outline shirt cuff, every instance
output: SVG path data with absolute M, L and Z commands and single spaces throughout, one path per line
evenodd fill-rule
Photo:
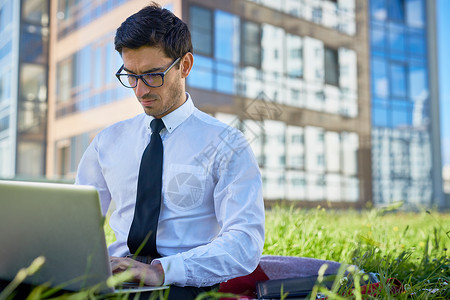
M 152 265 L 157 263 L 161 263 L 164 271 L 164 281 L 163 285 L 169 285 L 173 284 L 179 286 L 185 286 L 187 279 L 185 274 L 184 261 L 180 253 L 175 255 L 154 259 L 151 263 Z

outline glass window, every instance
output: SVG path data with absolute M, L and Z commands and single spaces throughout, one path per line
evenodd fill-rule
M 6 56 L 10 54 L 11 54 L 12 50 L 12 42 L 10 39 L 10 41 L 6 43 L 3 47 L 0 48 L 0 60 L 4 58 Z
M 411 114 L 412 110 L 412 103 L 405 101 L 397 101 L 393 100 L 392 103 L 392 124 L 394 128 L 397 127 L 406 128 L 410 126 L 412 122 L 412 118 Z
M 403 98 L 407 96 L 407 85 L 406 70 L 406 66 L 401 64 L 399 64 L 391 63 L 390 68 L 390 75 L 391 91 L 391 95 L 394 97 L 398 97 Z
M 403 53 L 405 50 L 405 35 L 403 27 L 397 25 L 391 24 L 389 27 L 389 42 L 390 50 L 393 52 Z
M 93 51 L 92 52 L 92 47 L 93 46 L 89 45 L 85 47 L 79 52 L 78 53 L 79 55 L 77 63 L 77 77 L 79 80 L 79 82 L 83 88 L 87 88 L 91 86 L 92 80 L 91 81 L 92 76 L 92 72 L 88 72 L 92 66 L 91 58 Z
M 286 38 L 286 61 L 287 59 L 286 68 L 286 72 L 289 77 L 299 78 L 303 76 L 303 48 L 302 41 L 301 37 L 287 33 Z
M 69 145 L 65 145 L 59 148 L 58 149 L 58 156 L 59 160 L 58 161 L 59 171 L 59 175 L 63 176 L 67 175 L 69 170 L 70 170 L 70 157 L 69 155 L 70 149 Z
M 93 51 L 94 59 L 93 58 L 94 67 L 93 74 L 94 72 L 93 81 L 93 87 L 97 89 L 101 87 L 102 87 L 103 83 L 104 75 L 103 62 L 103 55 L 102 50 L 103 50 L 101 46 L 96 46 L 98 47 L 94 47 Z
M 6 27 L 6 23 L 4 19 L 5 19 L 5 6 L 1 6 L 0 9 L 0 32 Z
M 105 58 L 105 74 L 103 74 L 106 84 L 115 83 L 116 83 L 116 79 L 114 75 L 117 69 L 115 64 L 114 63 L 115 60 L 118 56 L 120 59 L 120 55 L 116 52 L 114 48 L 114 44 L 112 42 L 108 42 L 105 46 L 106 53 Z M 110 41 L 109 38 L 108 41 Z
M 5 116 L 1 118 L 0 119 L 0 132 L 4 131 L 8 129 L 9 129 L 10 118 L 8 114 L 7 116 Z
M 0 71 L 0 104 L 7 103 L 11 96 L 11 82 L 10 69 L 6 68 Z
M 213 59 L 200 55 L 196 55 L 196 67 L 192 69 L 188 77 L 188 82 L 189 86 L 198 88 L 202 89 L 211 90 L 213 89 L 213 81 L 214 83 L 213 76 L 214 76 L 213 69 Z
M 212 38 L 213 31 L 212 27 L 213 23 L 212 17 L 212 12 L 208 9 L 197 6 L 190 6 L 190 22 L 192 38 L 192 41 L 195 52 L 206 55 L 212 56 Z
M 405 18 L 405 0 L 389 0 L 388 2 L 387 0 L 389 12 L 389 17 L 390 19 L 398 21 L 403 22 Z
M 231 14 L 218 10 L 215 12 L 214 23 L 214 33 L 215 43 L 214 47 L 215 55 L 214 55 L 216 59 L 237 63 L 239 62 L 239 41 L 240 31 L 239 18 Z
M 0 165 L 0 177 L 8 177 L 13 175 L 12 168 L 12 159 L 11 161 L 12 154 L 12 149 L 10 140 L 8 138 L 0 140 L 0 161 L 2 162 Z
M 65 102 L 69 101 L 71 97 L 72 81 L 73 81 L 72 77 L 73 71 L 72 66 L 72 58 L 70 58 L 65 60 L 58 63 L 57 72 L 57 102 Z
M 44 175 L 45 149 L 43 142 L 38 143 L 34 142 L 23 142 L 23 141 L 18 144 L 17 151 L 17 174 L 23 176 L 40 176 Z
M 406 11 L 407 23 L 409 26 L 418 27 L 424 27 L 425 23 L 425 13 L 424 0 L 406 0 Z
M 371 43 L 372 47 L 377 48 L 383 50 L 386 46 L 386 31 L 384 27 L 385 26 L 379 26 L 372 24 L 371 31 Z
M 297 0 L 286 0 L 284 6 L 284 11 L 289 14 L 299 17 L 301 16 L 302 8 L 303 6 L 301 2 Z
M 75 136 L 71 138 L 70 147 L 71 147 L 69 151 L 70 155 L 70 172 L 76 172 L 77 167 L 82 156 L 89 144 L 90 140 L 89 133 L 83 133 L 83 134 L 76 136 Z
M 20 76 L 20 95 L 21 99 L 28 101 L 38 101 L 45 102 L 47 97 L 46 69 L 44 66 L 31 64 L 23 64 L 21 69 Z
M 243 64 L 252 66 L 260 68 L 261 64 L 261 28 L 258 24 L 251 22 L 247 21 L 243 21 L 241 27 L 242 25 L 241 34 L 241 59 Z
M 325 61 L 325 83 L 333 85 L 338 86 L 339 82 L 339 71 L 338 52 L 337 50 L 328 48 L 329 47 L 325 47 L 325 53 L 324 57 Z
M 69 2 L 73 2 L 73 0 L 58 0 L 58 11 L 57 15 L 59 20 L 66 19 L 69 17 L 69 12 L 70 6 Z
M 45 26 L 48 25 L 49 20 L 48 13 L 49 7 L 48 9 L 49 4 L 49 0 L 22 0 L 22 16 L 25 21 L 32 23 L 40 24 Z
M 235 88 L 235 83 L 234 72 L 235 74 L 234 65 L 230 64 L 217 62 L 216 65 L 217 66 L 216 73 L 216 90 L 223 93 L 230 94 L 234 94 L 236 93 Z
M 379 106 L 374 103 L 372 107 L 372 122 L 373 126 L 378 127 L 390 127 L 389 117 L 390 113 L 388 106 Z
M 320 24 L 322 20 L 322 8 L 320 7 L 313 7 L 312 10 L 312 21 Z
M 20 52 L 21 60 L 32 63 L 43 63 L 43 64 L 47 62 L 47 56 L 48 40 L 43 31 L 42 28 L 34 25 L 24 25 L 21 36 L 20 41 Z
M 408 49 L 409 53 L 413 55 L 418 57 L 420 60 L 425 55 L 426 49 L 425 51 L 426 44 L 426 40 L 424 34 L 421 32 L 418 33 L 414 32 L 410 32 L 409 35 L 409 44 Z
M 389 83 L 387 75 L 387 63 L 383 58 L 379 57 L 373 57 L 371 62 L 372 78 L 372 90 L 376 96 L 381 97 L 388 97 L 389 93 Z
M 387 12 L 385 0 L 371 0 L 370 3 L 370 10 L 372 17 L 373 18 L 379 20 L 385 20 L 387 17 Z
M 4 81 L 5 81 L 2 74 L 0 72 L 0 103 L 2 103 L 6 97 L 4 97 L 4 84 L 5 86 Z
M 428 98 L 428 80 L 427 71 L 425 67 L 416 65 L 411 65 L 409 69 L 409 96 L 412 101 L 422 103 Z

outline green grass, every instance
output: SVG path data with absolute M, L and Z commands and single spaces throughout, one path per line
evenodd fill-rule
M 315 290 L 327 294 L 330 299 L 395 299 L 390 294 L 387 279 L 393 277 L 399 279 L 405 287 L 405 292 L 395 296 L 396 299 L 450 299 L 450 262 L 449 258 L 450 234 L 450 214 L 425 211 L 418 213 L 408 213 L 374 209 L 365 211 L 336 211 L 319 207 L 315 209 L 301 209 L 283 206 L 277 206 L 266 210 L 266 240 L 263 254 L 308 257 L 335 261 L 354 265 L 366 272 L 378 273 L 383 288 L 376 297 L 361 295 L 356 288 L 353 297 L 343 297 L 337 291 L 338 286 L 330 292 L 319 287 Z M 109 227 L 105 225 L 106 241 L 110 243 L 115 239 Z M 72 295 L 70 299 L 84 299 L 88 295 L 84 292 Z M 360 273 L 353 273 L 357 286 Z M 29 299 L 51 298 L 51 296 L 42 297 L 36 292 L 37 297 Z M 345 279 L 343 274 L 337 280 Z M 91 292 L 90 299 L 95 299 Z M 431 293 L 434 288 L 439 290 Z
M 264 254 L 275 255 L 285 255 L 318 258 L 352 264 L 365 271 L 378 273 L 382 283 L 386 283 L 387 278 L 397 278 L 404 284 L 407 291 L 395 299 L 407 299 L 409 295 L 414 299 L 450 299 L 450 289 L 448 283 L 450 279 L 450 262 L 449 258 L 450 234 L 450 215 L 426 211 L 419 213 L 388 212 L 380 210 L 373 210 L 360 212 L 352 211 L 336 211 L 319 208 L 310 210 L 281 207 L 276 207 L 266 212 L 266 238 Z M 391 297 L 386 291 L 379 296 L 380 299 L 387 299 Z M 440 289 L 433 294 L 425 289 Z

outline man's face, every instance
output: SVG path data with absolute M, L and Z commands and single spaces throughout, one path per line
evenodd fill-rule
M 145 114 L 160 118 L 173 111 L 184 103 L 186 99 L 185 90 L 185 85 L 183 71 L 183 67 L 179 68 L 178 64 L 168 71 L 164 77 L 164 84 L 156 88 L 148 86 L 139 78 L 137 85 L 133 90 L 138 100 L 144 109 Z M 124 64 L 124 69 L 130 74 L 134 74 L 138 75 L 147 73 L 164 72 L 171 64 L 173 60 L 165 55 L 161 49 L 156 47 L 143 46 L 137 49 L 123 48 L 122 53 L 122 57 Z M 184 62 L 181 58 L 180 65 Z

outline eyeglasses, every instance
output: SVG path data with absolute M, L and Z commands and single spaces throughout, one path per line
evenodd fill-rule
M 180 57 L 175 60 L 172 63 L 164 72 L 159 72 L 143 74 L 139 75 L 133 74 L 121 73 L 124 69 L 124 65 L 122 65 L 115 75 L 121 83 L 124 86 L 128 88 L 134 88 L 138 85 L 138 80 L 141 79 L 147 86 L 155 88 L 164 85 L 164 76 L 180 61 L 181 57 Z

